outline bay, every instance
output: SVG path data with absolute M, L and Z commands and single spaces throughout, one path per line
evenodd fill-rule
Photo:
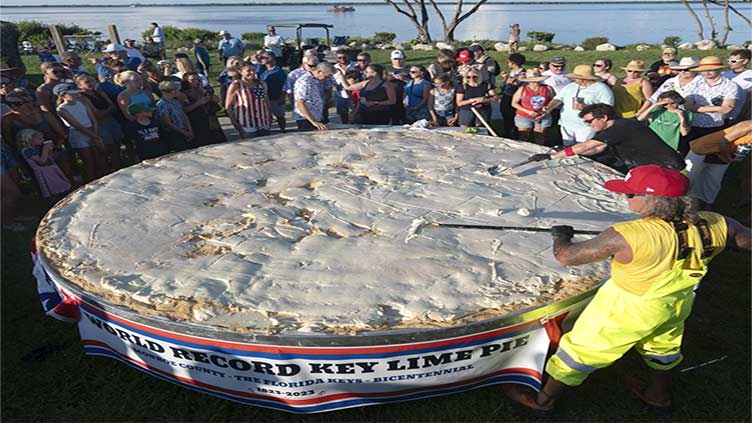
M 325 10 L 331 6 L 306 4 L 294 5 L 229 5 L 129 6 L 125 3 L 117 7 L 90 6 L 22 7 L 0 7 L 0 18 L 8 21 L 35 20 L 47 23 L 75 24 L 105 33 L 108 24 L 116 24 L 122 38 L 141 39 L 140 34 L 149 27 L 149 22 L 156 21 L 163 25 L 204 28 L 215 31 L 226 30 L 237 35 L 246 32 L 264 32 L 266 24 L 307 22 L 333 24 L 332 35 L 369 36 L 378 31 L 395 32 L 398 42 L 414 38 L 417 33 L 408 19 L 398 14 L 389 5 L 357 4 L 353 13 L 330 13 Z M 458 27 L 456 37 L 462 40 L 489 39 L 506 41 L 510 24 L 520 23 L 524 40 L 527 31 L 555 32 L 554 42 L 575 44 L 589 37 L 605 36 L 614 44 L 621 45 L 638 42 L 659 43 L 667 36 L 680 36 L 684 41 L 697 42 L 695 23 L 684 6 L 678 3 L 648 4 L 632 3 L 570 4 L 487 4 Z M 741 43 L 752 38 L 749 26 L 732 13 L 729 43 Z M 431 24 L 431 32 L 434 39 L 441 39 L 442 34 L 439 21 L 435 18 Z M 721 8 L 713 7 L 713 16 L 720 30 L 723 20 Z M 751 3 L 735 3 L 735 7 L 748 15 L 752 13 Z M 291 39 L 295 33 L 290 29 L 281 29 L 280 34 Z M 308 37 L 321 37 L 324 33 L 312 30 L 303 34 Z M 454 6 L 442 5 L 444 13 L 451 16 Z M 698 14 L 702 14 L 700 6 L 694 5 Z M 8 0 L 2 3 L 6 6 L 15 4 Z

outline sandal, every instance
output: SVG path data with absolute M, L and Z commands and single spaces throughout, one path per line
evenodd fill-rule
M 658 414 L 665 415 L 673 412 L 673 407 L 671 401 L 664 403 L 658 403 L 649 398 L 644 394 L 647 386 L 646 382 L 635 376 L 627 376 L 625 382 L 632 395 L 642 402 L 645 407 Z
M 551 415 L 554 409 L 554 403 L 552 402 L 549 406 L 545 407 L 538 404 L 536 400 L 537 395 L 531 388 L 517 384 L 503 384 L 502 389 L 506 396 L 513 401 L 526 407 L 532 411 L 536 415 L 540 417 L 546 417 Z

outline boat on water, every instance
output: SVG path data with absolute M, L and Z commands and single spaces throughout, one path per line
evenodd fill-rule
M 350 12 L 355 11 L 355 8 L 350 6 L 341 6 L 335 5 L 331 8 L 327 9 L 327 12 L 341 13 L 342 12 Z

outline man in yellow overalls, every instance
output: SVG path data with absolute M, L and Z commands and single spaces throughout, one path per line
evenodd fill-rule
M 685 320 L 691 312 L 694 287 L 707 272 L 707 264 L 728 245 L 749 250 L 752 245 L 752 232 L 735 220 L 713 212 L 696 212 L 690 199 L 685 196 L 689 188 L 689 179 L 678 171 L 653 165 L 632 168 L 623 180 L 612 180 L 605 183 L 605 189 L 622 194 L 631 210 L 641 215 L 639 219 L 614 225 L 588 241 L 572 243 L 573 229 L 569 226 L 557 226 L 552 229 L 554 255 L 562 265 L 579 265 L 611 258 L 611 277 L 599 290 L 577 320 L 572 330 L 562 337 L 558 351 L 547 362 L 546 371 L 549 377 L 538 395 L 521 385 L 504 385 L 504 391 L 511 399 L 540 412 L 552 411 L 557 395 L 567 386 L 578 386 L 595 370 L 609 366 L 633 347 L 640 354 L 651 371 L 647 384 L 632 383 L 632 392 L 656 411 L 667 412 L 671 410 L 671 370 L 682 361 L 681 346 Z

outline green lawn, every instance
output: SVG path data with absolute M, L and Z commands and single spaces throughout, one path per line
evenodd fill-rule
M 75 327 L 44 316 L 36 294 L 28 250 L 36 222 L 32 222 L 24 232 L 2 231 L 2 291 L 0 321 L 3 329 L 1 367 L 2 406 L 0 417 L 3 421 L 139 422 L 162 421 L 237 421 L 314 422 L 377 421 L 382 422 L 535 421 L 540 420 L 503 398 L 498 387 L 487 387 L 459 394 L 417 401 L 359 408 L 317 415 L 295 415 L 238 404 L 199 393 L 153 378 L 111 359 L 84 356 Z M 597 372 L 582 386 L 566 392 L 552 421 L 750 421 L 750 254 L 728 250 L 714 261 L 698 295 L 694 312 L 688 321 L 684 344 L 685 361 L 679 366 L 680 370 L 726 356 L 722 361 L 682 373 L 677 372 L 675 379 L 675 412 L 669 417 L 660 417 L 645 411 L 628 393 L 622 382 L 624 374 L 639 366 L 634 356 L 628 356 L 610 368 Z M 731 204 L 735 195 L 737 165 L 731 167 L 718 204 Z M 735 209 L 725 206 L 719 210 L 750 225 L 749 208 Z M 565 52 L 571 63 L 591 62 L 595 54 Z M 619 65 L 638 55 L 617 52 L 609 54 Z M 531 60 L 550 58 L 556 53 L 530 55 Z M 645 53 L 645 58 L 657 57 L 657 52 Z

